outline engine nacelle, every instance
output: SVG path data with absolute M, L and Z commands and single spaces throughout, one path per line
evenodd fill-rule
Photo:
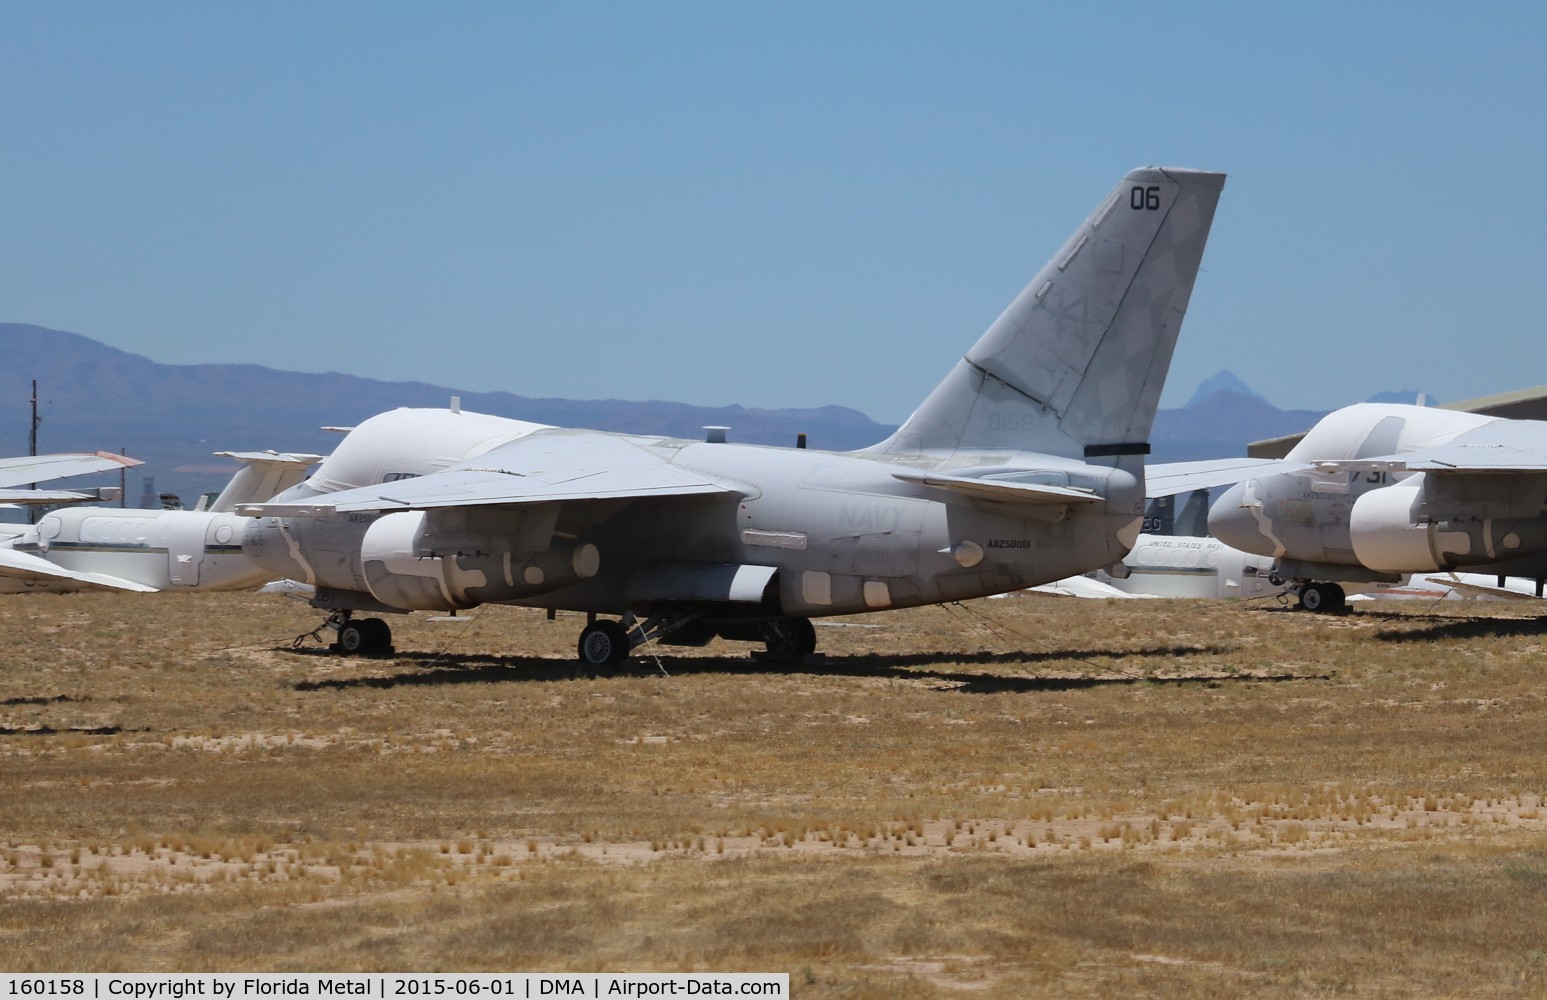
M 600 555 L 595 546 L 554 534 L 552 512 L 533 508 L 517 513 L 446 511 L 405 511 L 370 517 L 355 514 L 318 518 L 265 518 L 250 525 L 243 540 L 244 552 L 270 570 L 329 590 L 368 593 L 383 604 L 407 610 L 446 610 L 528 598 L 589 579 L 600 569 Z
M 1350 532 L 1352 547 L 1360 563 L 1373 570 L 1401 573 L 1434 571 L 1442 568 L 1435 546 L 1435 535 L 1439 526 L 1433 523 L 1418 523 L 1414 509 L 1422 504 L 1422 487 L 1403 483 L 1367 492 L 1356 501 L 1350 513 Z
M 1547 522 L 1540 516 L 1488 517 L 1486 509 L 1453 497 L 1454 490 L 1439 490 L 1421 473 L 1392 486 L 1370 491 L 1354 502 L 1349 521 L 1351 541 L 1356 556 L 1365 567 L 1385 572 L 1404 573 L 1455 569 L 1511 560 L 1547 550 Z

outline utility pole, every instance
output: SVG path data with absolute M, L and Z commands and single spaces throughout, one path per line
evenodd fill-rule
M 29 456 L 37 457 L 37 442 L 38 430 L 41 420 L 38 409 L 37 379 L 31 379 L 31 415 L 29 437 Z M 29 523 L 35 524 L 37 520 L 37 505 L 28 505 Z M 38 484 L 34 483 L 30 487 L 35 490 Z

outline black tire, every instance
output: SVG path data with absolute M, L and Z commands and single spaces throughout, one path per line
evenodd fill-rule
M 814 628 L 809 619 L 798 618 L 778 620 L 766 623 L 761 627 L 769 654 L 777 658 L 797 660 L 812 654 L 816 648 L 816 637 Z
M 627 632 L 620 623 L 609 620 L 593 622 L 583 630 L 579 638 L 577 650 L 579 659 L 585 663 L 597 666 L 613 665 L 626 661 L 631 649 Z
M 391 629 L 385 622 L 378 618 L 346 620 L 339 628 L 336 646 L 338 651 L 350 655 L 366 656 L 383 654 L 391 649 Z
M 1299 605 L 1301 609 L 1314 613 L 1332 613 L 1345 606 L 1344 593 L 1340 586 L 1330 583 L 1309 583 L 1301 588 L 1299 595 Z
M 359 622 L 360 627 L 365 631 L 369 642 L 364 652 L 382 654 L 389 652 L 392 647 L 392 636 L 390 626 L 383 620 L 379 618 L 368 618 Z
M 370 639 L 370 629 L 364 625 L 364 621 L 349 620 L 339 626 L 336 646 L 340 652 L 350 655 L 362 655 L 369 651 Z

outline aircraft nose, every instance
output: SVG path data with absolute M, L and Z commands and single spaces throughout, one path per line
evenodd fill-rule
M 1227 545 L 1246 552 L 1272 556 L 1280 554 L 1276 543 L 1265 531 L 1266 521 L 1260 500 L 1256 497 L 1252 482 L 1248 481 L 1231 487 L 1223 493 L 1211 508 L 1208 518 L 1209 533 Z

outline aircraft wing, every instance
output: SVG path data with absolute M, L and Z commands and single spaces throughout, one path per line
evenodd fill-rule
M 1547 473 L 1547 422 L 1531 420 L 1501 420 L 1464 433 L 1448 442 L 1402 454 L 1367 460 L 1317 463 L 1335 469 L 1365 469 L 1387 471 L 1429 472 L 1444 475 L 1480 474 L 1484 475 L 1533 474 Z
M 156 588 L 107 574 L 71 571 L 39 557 L 12 549 L 0 548 L 0 576 L 26 580 L 50 581 L 55 580 L 72 580 L 95 588 L 141 592 L 155 592 Z
M 444 471 L 400 481 L 348 490 L 294 503 L 238 505 L 235 512 L 254 517 L 324 516 L 342 512 L 421 510 L 456 507 L 524 505 L 560 501 L 584 501 L 668 496 L 734 494 L 742 491 L 705 475 L 670 464 L 665 458 L 622 437 L 594 432 L 555 431 L 531 435 Z
M 119 490 L 115 487 L 108 490 L 38 490 L 0 489 L 0 505 L 40 505 L 67 504 L 91 501 L 100 501 L 117 498 Z
M 1155 595 L 1130 593 L 1086 576 L 1075 576 L 1027 589 L 1031 592 L 1088 599 L 1158 599 Z
M 1427 582 L 1443 587 L 1459 591 L 1469 596 L 1495 597 L 1504 599 L 1527 600 L 1540 600 L 1533 593 L 1477 583 L 1474 579 L 1457 576 L 1430 576 L 1424 578 Z
M 141 461 L 107 452 L 91 453 L 70 453 L 0 459 L 0 488 L 119 469 L 141 465 Z
M 1234 484 L 1248 479 L 1290 472 L 1302 471 L 1311 467 L 1307 463 L 1245 457 L 1224 459 L 1147 465 L 1145 472 L 1146 496 L 1151 499 Z

